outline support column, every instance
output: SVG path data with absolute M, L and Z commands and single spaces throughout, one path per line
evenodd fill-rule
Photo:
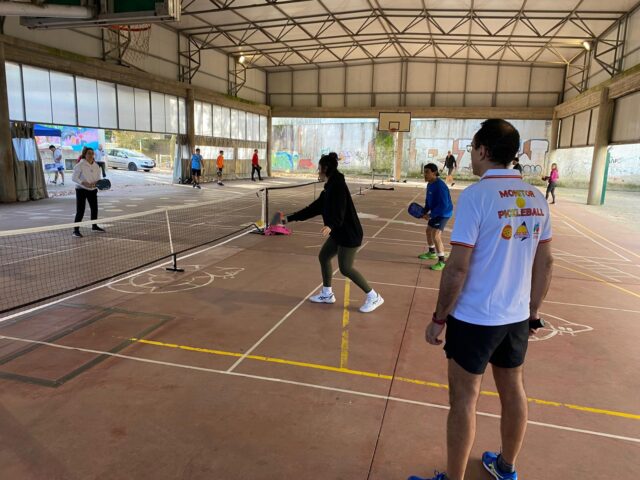
M 609 88 L 603 88 L 601 92 L 593 156 L 587 204 L 590 205 L 600 205 L 603 203 L 602 198 L 602 194 L 604 187 L 607 153 L 611 133 L 614 105 L 613 100 L 609 98 Z
M 404 136 L 403 132 L 393 132 L 394 138 L 394 143 L 395 147 L 394 152 L 394 160 L 393 177 L 396 181 L 400 181 L 402 172 L 402 164 L 403 144 L 403 140 Z
M 272 149 L 272 118 L 270 114 L 267 117 L 267 143 L 266 154 L 267 176 L 271 178 L 272 157 L 271 153 Z
M 17 202 L 17 193 L 16 188 L 13 157 L 12 144 L 10 129 L 9 112 L 5 66 L 4 44 L 0 41 L 0 203 Z

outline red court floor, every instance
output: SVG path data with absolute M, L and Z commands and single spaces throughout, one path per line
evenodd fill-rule
M 445 466 L 445 428 L 448 402 L 446 361 L 442 348 L 426 345 L 423 332 L 434 308 L 440 276 L 416 257 L 424 248 L 424 224 L 405 213 L 408 202 L 422 200 L 425 189 L 400 185 L 393 191 L 370 191 L 354 197 L 367 236 L 356 265 L 387 301 L 371 315 L 358 313 L 364 294 L 338 275 L 333 283 L 338 302 L 332 305 L 313 305 L 306 300 L 321 284 L 317 253 L 323 241 L 318 220 L 294 224 L 291 237 L 265 237 L 245 233 L 179 261 L 187 270 L 181 274 L 165 273 L 161 267 L 0 323 L 0 479 L 345 479 L 404 479 L 411 474 L 427 475 Z M 561 203 L 552 206 L 555 262 L 553 282 L 542 312 L 550 325 L 531 340 L 526 367 L 526 383 L 531 407 L 526 442 L 517 465 L 521 479 L 638 479 L 640 436 L 640 347 L 640 241 L 636 232 L 592 214 L 593 207 Z M 489 479 L 479 463 L 482 450 L 499 449 L 499 402 L 491 374 L 487 374 L 478 406 L 478 431 L 467 474 L 468 480 Z

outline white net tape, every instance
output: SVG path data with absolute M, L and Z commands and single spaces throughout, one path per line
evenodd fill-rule
M 106 42 L 110 46 L 111 56 L 118 59 L 124 63 L 138 65 L 142 64 L 148 57 L 151 28 L 151 24 L 136 24 L 132 25 L 113 25 L 105 28 L 106 32 Z

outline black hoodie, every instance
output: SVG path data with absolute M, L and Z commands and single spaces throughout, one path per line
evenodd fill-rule
M 363 232 L 359 219 L 343 174 L 336 171 L 327 181 L 321 194 L 313 203 L 301 210 L 287 217 L 287 221 L 303 221 L 319 215 L 323 217 L 324 225 L 331 228 L 330 237 L 334 239 L 338 245 L 351 248 L 358 247 L 362 244 Z

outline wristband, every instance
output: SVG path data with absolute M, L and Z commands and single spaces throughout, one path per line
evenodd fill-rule
M 440 320 L 438 320 L 436 316 L 436 312 L 434 312 L 432 318 L 432 322 L 438 325 L 445 325 L 446 323 L 446 319 Z

